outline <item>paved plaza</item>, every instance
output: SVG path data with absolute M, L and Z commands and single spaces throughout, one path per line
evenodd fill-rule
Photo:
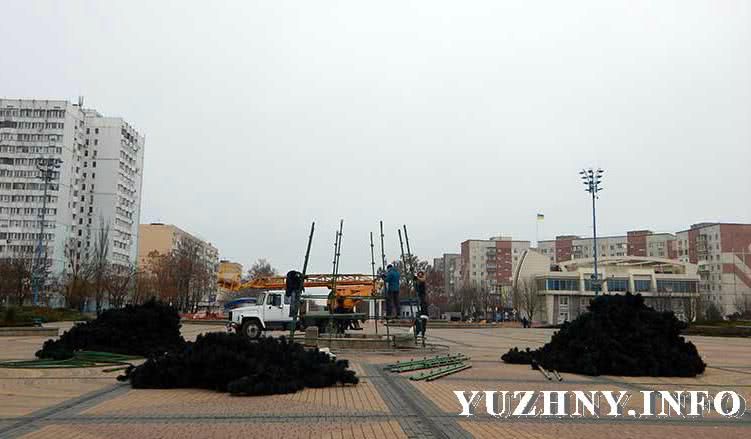
M 563 374 L 563 382 L 549 381 L 528 366 L 503 364 L 499 355 L 514 346 L 538 347 L 550 338 L 553 330 L 511 328 L 477 329 L 434 329 L 429 331 L 430 342 L 447 352 L 471 355 L 472 368 L 432 382 L 409 381 L 406 374 L 396 375 L 383 370 L 384 364 L 416 357 L 416 353 L 351 352 L 339 353 L 339 358 L 348 358 L 360 378 L 360 384 L 354 386 L 304 390 L 295 394 L 258 397 L 235 397 L 206 390 L 133 390 L 126 384 L 116 382 L 114 373 L 105 373 L 98 368 L 36 370 L 32 369 L 0 369 L 0 438 L 222 438 L 385 438 L 426 437 L 445 438 L 468 437 L 507 438 L 656 438 L 691 437 L 731 439 L 751 437 L 751 416 L 746 415 L 739 419 L 726 419 L 714 416 L 691 420 L 678 418 L 641 420 L 631 418 L 499 419 L 484 414 L 484 403 L 477 406 L 478 414 L 469 418 L 459 416 L 461 408 L 453 390 L 624 390 L 636 393 L 642 390 L 735 390 L 751 402 L 751 339 L 691 337 L 709 366 L 705 374 L 697 378 L 597 377 Z M 2 337 L 0 341 L 0 359 L 29 359 L 42 344 L 44 337 Z M 182 330 L 187 339 L 202 332 L 221 330 L 219 326 L 185 325 Z M 639 400 L 632 400 L 627 407 L 641 405 Z

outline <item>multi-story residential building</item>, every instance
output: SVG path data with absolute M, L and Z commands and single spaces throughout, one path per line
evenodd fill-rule
M 700 278 L 695 264 L 657 257 L 635 256 L 606 256 L 598 261 L 599 274 L 603 280 L 599 294 L 611 294 L 638 293 L 645 297 L 645 302 L 656 309 L 675 312 L 679 318 L 692 319 L 696 317 Z M 595 294 L 592 281 L 594 271 L 593 258 L 573 259 L 550 265 L 548 257 L 532 249 L 523 253 L 514 275 L 514 286 L 519 290 L 519 294 L 536 294 L 540 300 L 532 318 L 552 324 L 557 324 L 572 320 L 585 311 Z
M 462 276 L 461 265 L 461 255 L 454 253 L 444 253 L 441 259 L 442 261 L 442 270 L 444 290 L 449 297 L 453 297 L 456 292 L 460 289 Z
M 632 256 L 658 257 L 672 259 L 676 258 L 676 239 L 674 235 L 669 233 L 657 233 L 647 230 L 638 230 L 636 231 L 629 231 L 626 235 L 597 237 L 598 257 L 609 257 Z M 538 246 L 538 251 L 549 258 L 552 264 L 573 259 L 594 258 L 593 237 L 583 237 L 572 235 L 562 235 L 553 240 L 539 241 Z
M 682 261 L 698 265 L 698 272 L 701 277 L 701 291 L 703 300 L 717 304 L 726 315 L 751 310 L 751 224 L 717 223 L 700 223 L 692 225 L 688 230 L 677 232 L 677 257 Z
M 484 240 L 467 240 L 461 243 L 461 277 L 463 286 L 475 287 L 490 291 L 497 292 L 512 285 L 513 271 L 522 252 L 530 247 L 530 241 L 516 241 L 509 237 L 498 236 Z
M 78 216 L 78 224 L 86 227 L 87 244 L 90 240 L 91 228 L 98 227 L 98 222 L 103 220 L 110 229 L 110 238 L 112 246 L 110 253 L 113 262 L 123 264 L 136 262 L 138 254 L 138 237 L 142 180 L 144 137 L 127 122 L 120 117 L 105 117 L 93 110 L 85 109 L 85 148 L 81 166 L 82 182 L 78 211 L 73 214 Z
M 189 240 L 198 246 L 196 257 L 206 268 L 211 277 L 211 292 L 216 292 L 216 280 L 219 267 L 218 250 L 211 243 L 197 237 L 171 224 L 152 223 L 150 224 L 140 224 L 139 229 L 138 256 L 139 266 L 148 271 L 151 266 L 151 255 L 167 255 L 177 250 L 182 240 Z
M 121 118 L 104 117 L 94 110 L 84 109 L 82 99 L 76 104 L 61 100 L 0 99 L 0 257 L 24 257 L 33 258 L 44 223 L 42 252 L 52 275 L 60 275 L 67 267 L 66 246 L 79 261 L 92 256 L 99 230 L 104 226 L 110 230 L 108 255 L 112 263 L 127 264 L 136 262 L 143 162 L 144 137 Z M 59 163 L 47 185 L 47 195 L 45 200 L 44 183 L 39 165 L 53 160 Z

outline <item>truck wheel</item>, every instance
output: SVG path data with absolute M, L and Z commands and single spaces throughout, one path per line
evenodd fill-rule
M 258 339 L 263 332 L 262 328 L 260 324 L 257 320 L 246 320 L 242 325 L 241 330 L 241 334 L 252 340 Z

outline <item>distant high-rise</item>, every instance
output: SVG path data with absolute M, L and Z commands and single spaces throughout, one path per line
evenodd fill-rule
M 493 292 L 499 292 L 505 288 L 509 288 L 512 284 L 512 275 L 522 252 L 530 247 L 530 241 L 524 241 L 514 240 L 510 237 L 497 236 L 484 240 L 469 239 L 461 243 L 460 261 L 462 285 L 468 287 L 473 287 Z
M 67 252 L 80 261 L 92 256 L 102 224 L 110 230 L 108 240 L 110 262 L 123 265 L 136 263 L 142 180 L 144 136 L 120 117 L 104 117 L 95 110 L 82 108 L 81 103 L 75 104 L 60 100 L 0 99 L 0 258 L 34 258 L 41 229 L 40 220 L 45 219 L 42 254 L 47 259 L 50 275 L 57 276 L 68 267 Z M 46 208 L 44 212 L 44 184 L 38 164 L 49 159 L 61 159 L 60 168 L 55 170 L 47 186 Z
M 724 314 L 751 312 L 751 224 L 724 223 L 712 222 L 691 225 L 688 230 L 677 232 L 677 240 L 678 258 L 682 261 L 698 265 L 698 272 L 701 277 L 701 289 L 702 297 L 720 307 Z

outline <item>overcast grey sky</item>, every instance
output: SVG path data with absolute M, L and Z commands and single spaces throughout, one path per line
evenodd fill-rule
M 749 1 L 391 1 L 8 1 L 2 1 L 0 92 L 3 97 L 77 99 L 107 115 L 124 117 L 147 136 L 141 222 L 170 222 L 213 242 L 224 257 L 248 264 L 264 256 L 282 271 L 301 266 L 310 221 L 317 221 L 311 271 L 329 271 L 337 220 L 345 218 L 341 271 L 370 272 L 369 234 L 384 219 L 389 258 L 398 256 L 397 226 L 407 223 L 414 253 L 429 258 L 458 250 L 461 240 L 502 234 L 534 241 L 536 212 L 546 214 L 542 236 L 591 233 L 589 202 L 576 173 L 584 166 L 603 166 L 607 172 L 598 212 L 600 234 L 621 234 L 636 227 L 673 232 L 705 219 L 751 223 L 751 14 Z

